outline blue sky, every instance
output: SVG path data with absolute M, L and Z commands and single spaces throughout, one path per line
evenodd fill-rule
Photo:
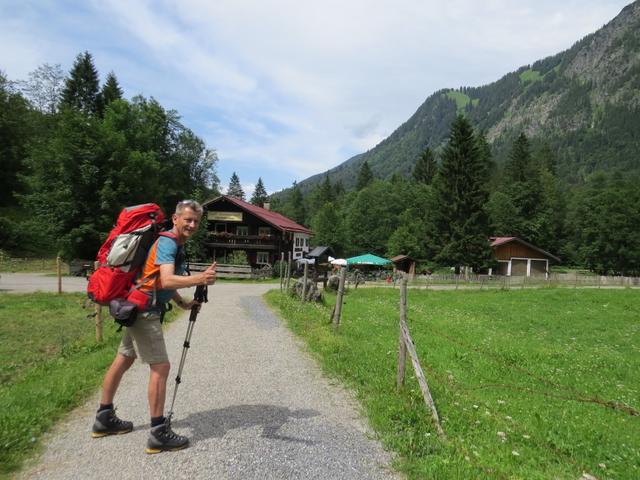
M 570 47 L 577 40 L 601 27 L 619 13 L 629 0 L 368 0 L 326 0 L 319 2 L 285 0 L 63 1 L 0 0 L 0 69 L 12 80 L 21 80 L 43 63 L 59 64 L 68 72 L 78 52 L 90 51 L 103 80 L 113 70 L 128 98 L 138 94 L 155 97 L 164 107 L 178 110 L 183 122 L 219 154 L 218 174 L 224 187 L 235 170 L 248 194 L 261 176 L 269 193 L 337 165 L 354 155 L 374 147 L 414 113 L 421 103 L 437 89 L 486 84 L 517 68 Z

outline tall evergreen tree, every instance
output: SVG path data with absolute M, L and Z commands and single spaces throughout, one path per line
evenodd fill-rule
M 532 169 L 531 150 L 529 141 L 527 137 L 523 132 L 517 138 L 510 153 L 509 158 L 505 166 L 504 176 L 507 181 L 514 182 L 526 182 L 529 180 L 532 173 Z
M 29 117 L 29 111 L 27 102 L 5 77 L 2 71 L 0 71 L 0 159 L 2 166 L 2 173 L 0 177 L 0 206 L 11 205 L 14 201 L 13 194 L 22 190 L 22 183 L 20 179 L 20 174 L 24 173 L 24 161 L 31 132 Z
M 437 171 L 437 166 L 434 155 L 430 148 L 427 147 L 420 156 L 417 161 L 412 174 L 414 180 L 426 184 L 431 184 Z
M 123 97 L 123 91 L 120 87 L 119 83 L 114 73 L 110 72 L 107 76 L 107 78 L 102 88 L 101 93 L 102 104 L 105 109 L 109 104 L 115 100 L 122 99 Z
M 369 165 L 366 159 L 361 166 L 358 174 L 356 186 L 356 190 L 360 190 L 364 188 L 368 185 L 373 181 L 373 174 Z
M 254 205 L 262 207 L 267 200 L 268 196 L 261 177 L 259 177 L 254 191 L 250 201 Z
M 304 199 L 300 189 L 296 181 L 294 181 L 288 202 L 288 208 L 287 210 L 290 217 L 296 222 L 300 224 L 304 225 L 306 221 L 306 210 L 304 204 Z
M 230 179 L 229 185 L 227 191 L 227 195 L 243 200 L 245 200 L 245 195 L 243 190 L 241 186 L 239 178 L 235 171 L 233 173 Z
M 452 123 L 448 141 L 442 155 L 442 162 L 434 183 L 436 196 L 437 214 L 436 223 L 441 243 L 441 249 L 436 259 L 439 263 L 456 267 L 471 266 L 476 270 L 489 262 L 491 253 L 489 242 L 489 228 L 485 205 L 488 199 L 486 169 L 471 125 L 464 116 L 460 115 Z
M 91 54 L 87 50 L 77 56 L 69 76 L 66 81 L 64 89 L 62 93 L 62 103 L 89 115 L 98 114 L 101 110 L 101 101 L 99 89 L 99 81 L 97 69 L 95 68 Z

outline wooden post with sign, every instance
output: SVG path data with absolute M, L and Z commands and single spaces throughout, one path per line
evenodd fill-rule
M 401 312 L 400 319 L 400 338 L 410 356 L 416 378 L 419 384 L 426 406 L 430 409 L 434 425 L 441 439 L 446 439 L 446 436 L 441 426 L 439 417 L 433 400 L 430 391 L 427 380 L 421 367 L 417 353 L 406 322 L 406 301 L 407 279 L 403 279 L 401 285 L 401 295 L 400 308 Z M 401 386 L 404 379 L 404 368 L 401 369 L 400 364 L 398 366 L 398 379 L 397 377 L 398 386 Z M 399 376 L 402 372 L 402 378 Z
M 334 312 L 333 319 L 333 324 L 334 328 L 338 328 L 340 324 L 344 292 L 346 280 L 346 267 L 341 267 L 340 274 L 339 285 Z

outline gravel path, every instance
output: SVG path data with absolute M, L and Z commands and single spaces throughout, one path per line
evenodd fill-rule
M 163 479 L 374 479 L 401 478 L 389 468 L 390 457 L 372 437 L 349 394 L 323 377 L 317 366 L 301 349 L 300 344 L 263 303 L 260 297 L 271 285 L 218 284 L 210 289 L 210 302 L 204 306 L 196 323 L 175 406 L 174 430 L 191 438 L 191 447 L 183 451 L 150 455 L 144 453 L 149 423 L 146 398 L 148 367 L 137 362 L 124 378 L 116 400 L 119 415 L 134 422 L 134 432 L 124 435 L 91 439 L 90 430 L 99 398 L 97 394 L 45 439 L 45 451 L 35 464 L 23 473 L 21 478 L 70 479 L 86 478 Z M 170 357 L 177 370 L 189 316 L 185 315 L 169 326 L 166 339 Z M 167 403 L 168 409 L 175 383 L 175 369 L 170 376 Z
M 36 291 L 57 292 L 58 287 L 57 280 L 57 276 L 51 275 L 32 273 L 3 273 L 0 273 L 0 293 L 27 293 Z M 62 292 L 86 292 L 87 285 L 87 281 L 84 277 L 62 276 Z

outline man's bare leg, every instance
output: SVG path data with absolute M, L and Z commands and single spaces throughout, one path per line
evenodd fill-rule
M 103 404 L 112 404 L 121 380 L 124 374 L 131 366 L 136 359 L 132 357 L 128 357 L 118 353 L 104 378 L 102 389 L 101 402 Z

